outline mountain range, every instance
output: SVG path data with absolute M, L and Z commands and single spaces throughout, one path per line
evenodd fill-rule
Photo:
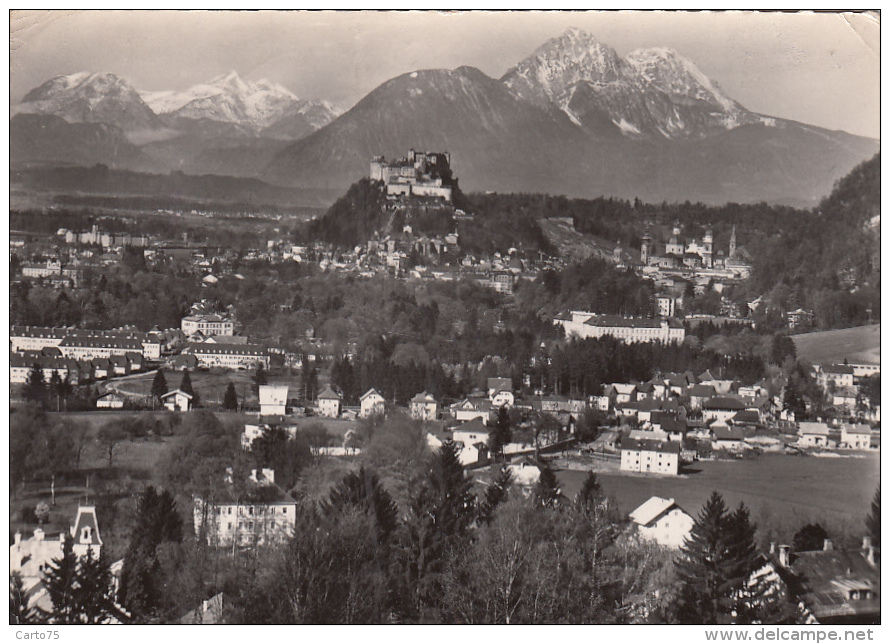
M 11 162 L 92 164 L 100 161 L 114 167 L 159 172 L 175 170 L 259 178 L 282 186 L 340 190 L 366 175 L 373 155 L 402 156 L 410 149 L 448 150 L 464 191 L 543 192 L 585 197 L 604 195 L 658 201 L 750 202 L 759 200 L 810 206 L 829 193 L 835 181 L 880 149 L 875 140 L 751 112 L 725 93 L 692 62 L 667 48 L 640 49 L 623 57 L 588 33 L 572 28 L 539 48 L 497 80 L 470 66 L 449 70 L 418 70 L 386 81 L 344 113 L 327 102 L 302 100 L 282 86 L 266 81 L 247 82 L 232 72 L 183 91 L 140 92 L 124 80 L 107 73 L 82 73 L 55 78 L 32 90 L 14 110 L 11 125 Z

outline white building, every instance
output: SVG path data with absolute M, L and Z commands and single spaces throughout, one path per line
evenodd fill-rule
M 626 471 L 675 475 L 679 474 L 680 455 L 681 445 L 674 441 L 640 440 L 626 438 L 621 441 L 621 460 L 620 469 Z
M 829 429 L 826 423 L 822 422 L 809 422 L 799 421 L 798 433 L 799 437 L 798 444 L 810 447 L 829 447 Z
M 260 416 L 275 415 L 282 416 L 286 414 L 287 399 L 289 388 L 287 385 L 260 385 L 259 390 Z
M 191 411 L 193 396 L 183 391 L 177 389 L 161 395 L 161 400 L 164 407 L 170 411 Z
M 331 418 L 335 418 L 339 417 L 341 409 L 341 395 L 333 391 L 329 385 L 324 391 L 317 396 L 316 404 L 319 415 Z
M 37 528 L 30 539 L 23 540 L 21 532 L 16 532 L 13 545 L 10 546 L 10 574 L 17 573 L 22 580 L 24 593 L 30 596 L 30 605 L 49 610 L 52 606 L 45 589 L 35 590 L 41 582 L 45 571 L 53 559 L 61 558 L 65 541 L 73 538 L 73 552 L 78 557 L 85 557 L 89 550 L 93 557 L 99 557 L 103 543 L 100 537 L 95 507 L 91 506 L 79 506 L 73 527 L 49 539 L 42 528 Z
M 269 351 L 260 345 L 242 344 L 222 344 L 201 342 L 199 343 L 191 343 L 182 351 L 182 355 L 194 355 L 200 367 L 210 368 L 215 367 L 244 370 L 254 368 L 261 364 L 267 369 L 269 365 Z
M 491 402 L 493 407 L 498 408 L 505 406 L 509 407 L 514 405 L 514 395 L 512 391 L 508 390 L 500 390 L 491 396 Z
M 691 531 L 695 520 L 672 499 L 665 499 L 654 496 L 630 513 L 630 517 L 637 526 L 638 531 L 641 537 L 654 541 L 660 545 L 672 548 L 677 548 L 681 547 Z
M 272 430 L 272 425 L 267 423 L 259 424 L 253 424 L 247 423 L 241 438 L 241 443 L 242 449 L 250 449 L 254 440 L 260 437 L 266 432 Z M 294 423 L 292 424 L 276 424 L 275 426 L 280 428 L 285 431 L 290 439 L 295 439 L 298 429 L 298 425 Z
M 196 536 L 205 538 L 209 545 L 220 547 L 251 547 L 283 542 L 293 534 L 296 522 L 296 500 L 274 484 L 274 471 L 264 469 L 261 473 L 254 470 L 245 488 L 237 492 L 229 486 L 221 486 L 216 492 L 216 497 L 211 504 L 198 497 L 194 499 L 194 524 Z
M 230 336 L 234 335 L 234 323 L 232 319 L 228 317 L 215 314 L 199 314 L 184 317 L 181 321 L 181 330 L 186 336 L 190 336 L 199 331 L 206 336 Z
M 384 414 L 385 408 L 385 400 L 381 394 L 372 388 L 360 397 L 360 412 L 359 414 L 361 418 L 367 418 L 373 415 L 380 415 Z
M 124 399 L 121 395 L 114 391 L 110 391 L 99 397 L 96 402 L 96 407 L 100 409 L 122 409 L 124 405 Z
M 871 446 L 871 430 L 869 426 L 864 424 L 843 424 L 841 430 L 841 437 L 840 442 L 843 447 L 855 450 L 868 450 Z
M 438 412 L 438 402 L 428 392 L 422 392 L 413 397 L 410 402 L 409 412 L 412 419 L 424 421 L 432 421 L 436 419 Z
M 574 336 L 582 339 L 612 336 L 625 343 L 649 342 L 682 343 L 685 337 L 685 328 L 675 320 L 666 320 L 635 318 L 630 318 L 614 315 L 598 315 L 594 313 L 582 311 L 572 311 L 568 317 L 555 318 L 554 323 L 564 328 L 567 336 Z

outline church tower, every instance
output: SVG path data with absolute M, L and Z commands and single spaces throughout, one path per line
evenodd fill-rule
M 735 259 L 737 246 L 736 231 L 735 225 L 733 226 L 732 234 L 731 235 L 729 245 L 729 259 Z
M 652 240 L 649 229 L 649 226 L 647 225 L 642 241 L 641 248 L 641 264 L 644 266 L 648 266 L 650 254 L 654 250 L 652 246 Z
M 710 226 L 705 229 L 703 240 L 702 257 L 704 267 L 709 268 L 713 267 L 713 232 Z

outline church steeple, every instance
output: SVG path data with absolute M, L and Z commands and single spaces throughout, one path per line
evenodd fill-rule
M 729 247 L 729 259 L 735 259 L 736 252 L 737 246 L 736 232 L 736 228 L 737 227 L 733 226 L 732 233 L 730 238 Z

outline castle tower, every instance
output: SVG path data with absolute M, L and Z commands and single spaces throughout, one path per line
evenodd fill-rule
M 703 246 L 702 255 L 703 265 L 708 268 L 713 267 L 713 232 L 710 226 L 705 231 L 703 239 Z
M 729 245 L 729 259 L 735 259 L 737 246 L 736 231 L 735 225 L 733 226 L 732 234 L 731 235 Z
M 648 266 L 649 258 L 652 251 L 652 240 L 649 229 L 649 226 L 647 225 L 645 233 L 642 239 L 641 250 L 641 262 L 644 266 Z

